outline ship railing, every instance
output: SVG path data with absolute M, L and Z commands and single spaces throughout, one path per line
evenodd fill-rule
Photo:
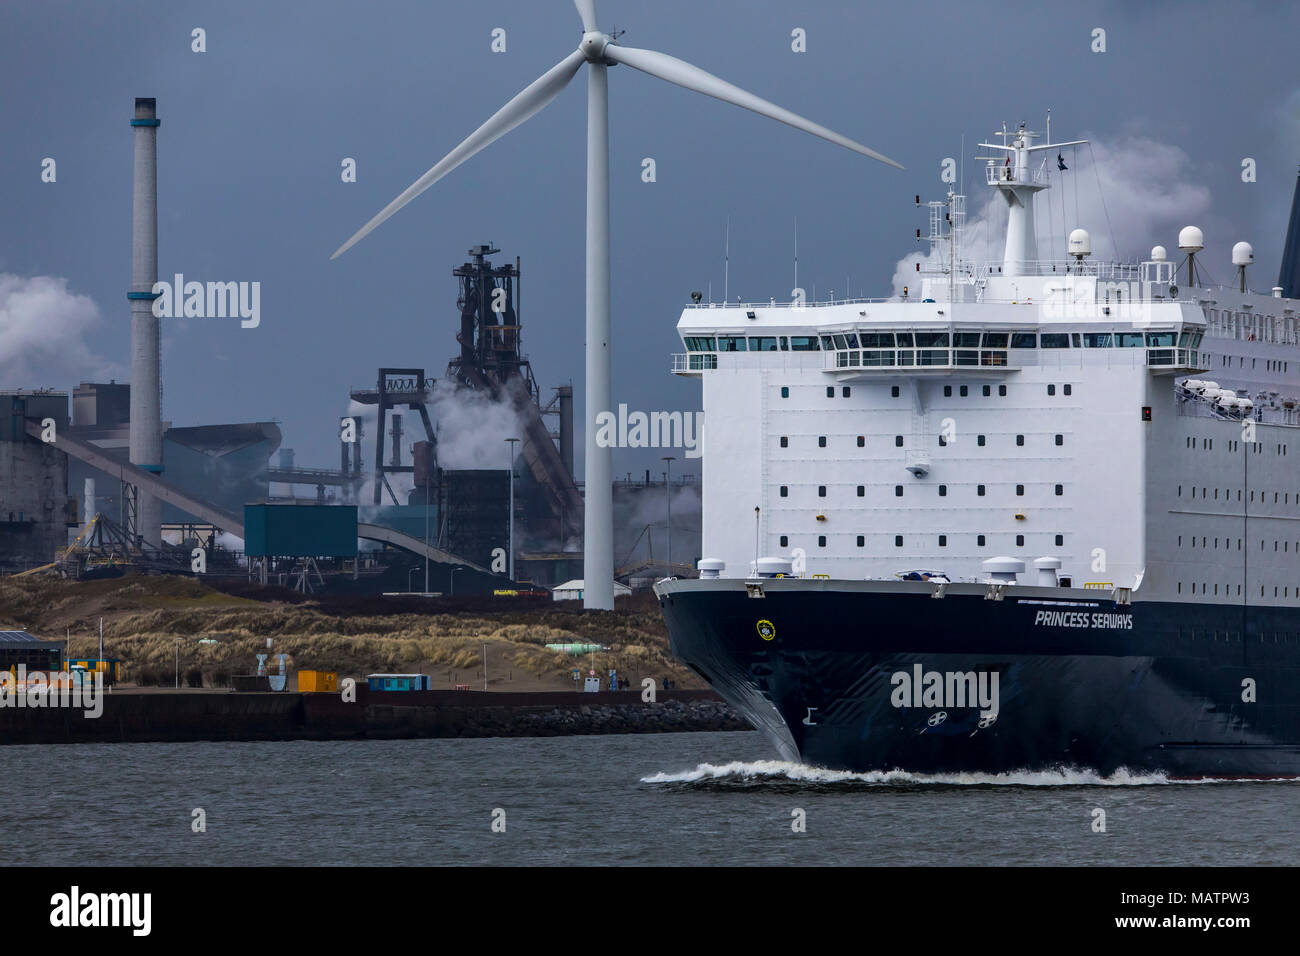
M 1001 184 L 1024 184 L 1049 185 L 1049 178 L 1046 170 L 1039 168 L 1028 170 L 1009 165 L 988 165 L 986 169 L 986 184 L 993 186 Z
M 1150 348 L 1146 349 L 1148 366 L 1196 369 L 1205 369 L 1209 367 L 1201 363 L 1198 351 L 1193 349 L 1171 348 Z
M 1008 349 L 956 348 L 895 348 L 891 349 L 860 349 L 827 351 L 823 353 L 823 371 L 839 371 L 861 369 L 893 370 L 915 368 L 941 369 L 974 368 L 994 369 L 1010 367 Z
M 687 374 L 695 372 L 700 372 L 717 368 L 717 354 L 706 352 L 691 352 L 687 353 L 673 353 L 672 358 L 672 366 L 671 371 L 675 374 Z
M 884 303 L 898 300 L 891 297 L 859 298 L 833 298 L 822 301 L 779 301 L 774 299 L 763 302 L 703 302 L 686 304 L 685 309 L 736 309 L 750 311 L 757 309 L 783 308 L 797 310 L 805 308 L 821 308 L 853 304 L 874 303 Z

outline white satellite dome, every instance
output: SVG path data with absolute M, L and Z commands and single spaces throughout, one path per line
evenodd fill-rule
M 1151 261 L 1158 262 L 1166 261 L 1167 257 L 1167 253 L 1166 248 L 1162 245 L 1157 245 L 1152 247 L 1150 257 Z
M 1204 248 L 1204 239 L 1202 230 L 1194 226 L 1187 226 L 1180 230 L 1178 240 L 1179 248 L 1184 251 L 1192 253 L 1200 251 Z
M 1232 264 L 1235 266 L 1246 266 L 1254 263 L 1253 248 L 1250 243 L 1244 241 L 1234 244 L 1232 251 Z
M 1086 229 L 1077 228 L 1068 235 L 1068 254 L 1077 257 L 1085 257 L 1091 254 L 1090 236 Z

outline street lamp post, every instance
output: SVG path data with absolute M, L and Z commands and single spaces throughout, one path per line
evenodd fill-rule
M 673 456 L 663 456 L 666 466 L 667 527 L 666 541 L 668 576 L 672 576 L 671 529 L 671 462 L 677 459 Z
M 408 593 L 412 592 L 413 588 L 411 582 L 411 575 L 420 569 L 416 566 L 408 570 Z M 427 583 L 426 585 L 426 593 L 427 591 Z
M 175 673 L 175 688 L 179 690 L 179 658 L 180 638 L 175 639 L 176 654 Z
M 425 552 L 424 573 L 424 593 L 426 596 L 429 592 L 429 526 L 430 482 L 426 475 L 426 485 L 425 529 L 424 538 Z
M 510 443 L 509 500 L 509 525 L 508 548 L 508 576 L 513 583 L 515 577 L 514 568 L 514 548 L 513 543 L 515 514 L 513 488 L 514 484 L 515 446 L 521 439 L 515 438 L 506 438 L 506 442 Z
M 449 576 L 449 596 L 454 596 L 454 574 L 460 570 L 464 570 L 463 566 L 455 566 L 450 569 Z

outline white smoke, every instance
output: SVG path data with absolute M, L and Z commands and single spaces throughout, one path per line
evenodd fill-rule
M 1069 169 L 1063 172 L 1056 170 L 1056 154 L 1047 155 L 1046 167 L 1052 187 L 1038 194 L 1034 203 L 1039 259 L 1066 259 L 1066 237 L 1075 227 L 1088 229 L 1094 258 L 1102 260 L 1146 259 L 1153 244 L 1165 245 L 1171 258 L 1178 262 L 1177 233 L 1182 226 L 1197 225 L 1204 230 L 1211 253 L 1197 259 L 1204 263 L 1227 262 L 1226 250 L 1235 242 L 1210 214 L 1211 196 L 1209 188 L 1193 181 L 1192 161 L 1182 149 L 1140 136 L 1128 136 L 1114 141 L 1061 150 Z M 990 189 L 978 209 L 968 213 L 963 259 L 1001 261 L 1008 214 L 1005 202 Z M 906 284 L 913 298 L 919 291 L 918 261 L 924 270 L 946 267 L 948 251 L 942 243 L 927 253 L 913 252 L 898 261 L 892 281 L 893 297 L 900 297 Z
M 438 465 L 450 469 L 506 469 L 510 466 L 511 448 L 505 441 L 509 438 L 524 438 L 526 424 L 507 399 L 498 400 L 486 393 L 457 386 L 452 380 L 441 379 L 436 382 L 431 395 L 430 410 L 438 436 Z M 516 453 L 522 450 L 522 443 L 516 447 Z
M 100 312 L 90 297 L 70 292 L 67 279 L 46 276 L 26 277 L 0 272 L 0 382 L 9 387 L 44 387 L 55 383 L 102 379 L 122 374 L 115 366 L 94 354 L 84 339 L 100 322 Z

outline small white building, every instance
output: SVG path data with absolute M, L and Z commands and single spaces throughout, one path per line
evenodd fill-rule
M 573 579 L 557 586 L 552 589 L 553 601 L 579 600 L 583 598 L 584 583 L 582 579 Z M 613 584 L 615 598 L 631 595 L 632 589 L 616 581 Z

